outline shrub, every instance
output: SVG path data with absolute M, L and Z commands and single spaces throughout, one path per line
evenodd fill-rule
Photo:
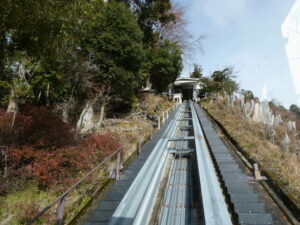
M 7 112 L 1 109 L 0 110 L 0 145 L 9 145 L 9 144 L 12 140 L 12 131 L 11 127 L 13 118 L 13 114 L 11 113 L 5 113 Z
M 120 145 L 118 142 L 116 134 L 109 132 L 110 133 L 94 134 L 89 136 L 83 142 L 73 146 L 67 146 L 54 149 L 41 149 L 30 146 L 25 146 L 17 148 L 10 148 L 8 152 L 9 157 L 8 158 L 9 175 L 6 180 L 6 185 L 3 185 L 0 189 L 6 189 L 12 186 L 19 186 L 23 183 L 29 180 L 35 181 L 37 183 L 42 187 L 57 186 L 67 186 L 74 182 L 78 176 L 79 173 L 86 172 L 103 160 L 110 154 L 116 150 Z M 19 178 L 22 177 L 19 181 L 13 178 Z
M 3 145 L 8 145 L 12 144 L 17 147 L 18 146 L 29 145 L 34 146 L 38 148 L 54 148 L 63 146 L 68 145 L 72 143 L 74 139 L 74 134 L 70 126 L 64 122 L 63 122 L 61 118 L 53 113 L 49 108 L 45 107 L 27 107 L 22 111 L 17 114 L 13 128 L 11 128 L 13 117 L 12 113 L 7 113 L 2 110 L 0 113 L 0 140 Z
M 83 144 L 86 148 L 86 149 L 93 157 L 97 159 L 106 157 L 118 148 L 120 147 L 119 141 L 117 140 L 117 136 L 116 134 L 111 132 L 106 132 L 108 133 L 97 133 L 93 134 L 86 138 Z
M 22 113 L 22 119 L 20 115 L 16 123 L 16 127 L 20 132 L 18 140 L 20 144 L 27 144 L 35 146 L 41 148 L 49 148 L 65 146 L 71 144 L 73 140 L 74 136 L 70 126 L 64 122 L 63 122 L 61 118 L 53 113 L 49 108 L 45 107 L 27 107 Z

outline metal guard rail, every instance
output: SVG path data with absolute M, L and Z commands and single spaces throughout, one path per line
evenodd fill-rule
M 105 165 L 115 156 L 117 156 L 116 164 L 115 169 L 116 171 L 115 178 L 118 179 L 121 166 L 120 163 L 121 156 L 121 152 L 123 151 L 125 146 L 123 145 L 117 149 L 91 170 L 84 176 L 76 182 L 68 189 L 54 201 L 49 205 L 47 206 L 28 222 L 27 221 L 26 225 L 30 225 L 33 224 L 51 208 L 58 204 L 57 211 L 57 215 L 56 224 L 58 225 L 62 225 L 63 223 L 64 212 L 65 202 L 67 195 L 70 193 L 78 186 L 89 177 L 97 171 L 101 166 Z M 169 116 L 170 111 L 171 111 L 175 110 L 178 105 L 179 104 L 175 104 L 167 110 L 163 112 L 157 117 L 155 121 L 158 121 L 158 131 L 161 127 L 161 126 Z M 138 152 L 141 150 L 142 144 L 140 139 L 139 138 Z M 136 138 L 131 138 L 130 142 L 134 140 Z M 162 122 L 160 118 L 160 117 L 162 116 Z

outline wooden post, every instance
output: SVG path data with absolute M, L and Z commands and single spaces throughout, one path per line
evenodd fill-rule
M 254 174 L 255 179 L 260 180 L 262 179 L 259 168 L 257 163 L 256 162 L 253 166 Z
M 57 225 L 61 225 L 63 224 L 64 208 L 65 204 L 65 200 L 66 196 L 63 196 L 59 203 L 58 207 L 57 208 Z
M 160 121 L 160 117 L 158 117 L 158 130 L 159 130 L 161 126 Z
M 116 167 L 116 175 L 115 179 L 118 180 L 119 178 L 120 164 L 120 162 L 121 158 L 120 160 L 121 156 L 121 150 L 120 150 L 117 155 L 116 164 L 115 169 Z
M 162 124 L 164 124 L 165 120 L 165 113 L 163 111 L 162 116 Z
M 154 129 L 153 125 L 151 125 L 150 138 L 151 140 L 153 136 Z
M 142 144 L 141 138 L 139 138 L 138 148 L 137 153 L 138 154 L 141 152 Z

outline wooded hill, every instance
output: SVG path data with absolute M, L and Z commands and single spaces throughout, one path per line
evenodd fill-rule
M 62 0 L 47 0 L 43 1 L 25 0 L 2 0 L 0 6 L 0 174 L 0 201 L 2 206 L 0 210 L 0 224 L 23 224 L 27 222 L 76 181 L 100 162 L 122 144 L 127 146 L 123 160 L 136 150 L 137 141 L 141 139 L 145 140 L 149 137 L 153 127 L 150 120 L 141 121 L 140 117 L 153 118 L 157 112 L 171 106 L 167 100 L 159 96 L 137 98 L 138 92 L 149 79 L 158 92 L 165 91 L 170 83 L 178 77 L 182 69 L 182 55 L 189 38 L 185 38 L 183 15 L 182 11 L 171 4 L 170 0 L 125 0 L 121 1 L 81 0 L 70 1 Z M 66 206 L 69 221 L 87 204 L 96 187 L 100 187 L 108 180 L 107 169 L 83 184 L 70 196 L 72 204 Z M 95 130 L 88 130 L 89 134 L 80 132 L 86 115 L 92 111 L 98 116 L 94 122 Z M 37 223 L 44 224 L 52 224 L 55 217 L 50 212 Z M 105 113 L 113 116 L 121 114 L 122 120 L 115 119 L 103 125 Z M 128 112 L 135 112 L 139 118 L 125 116 Z M 146 103 L 150 101 L 155 106 L 149 109 Z M 101 127 L 101 132 L 92 132 Z
M 118 110 L 129 111 L 137 101 L 136 93 L 145 83 L 147 79 L 151 80 L 155 89 L 159 91 L 165 91 L 167 86 L 179 76 L 182 68 L 182 50 L 185 46 L 178 36 L 174 37 L 174 33 L 182 19 L 182 15 L 178 9 L 174 8 L 169 0 L 149 0 L 145 1 L 135 0 L 112 1 L 104 2 L 99 0 L 51 1 L 18 0 L 14 1 L 3 0 L 0 7 L 0 106 L 11 112 L 21 111 L 25 105 L 53 107 L 64 116 L 65 121 L 77 120 L 86 103 L 93 104 L 107 105 L 107 101 L 118 106 Z

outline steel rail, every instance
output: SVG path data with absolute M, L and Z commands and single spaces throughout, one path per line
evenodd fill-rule
M 157 193 L 161 175 L 167 158 L 168 153 L 167 149 L 169 144 L 168 138 L 172 136 L 175 131 L 176 125 L 176 118 L 178 117 L 181 110 L 181 106 L 180 106 L 173 119 L 165 131 L 155 147 L 149 156 L 147 160 L 142 168 L 133 182 L 114 213 L 108 225 L 126 225 L 133 224 L 137 225 L 146 224 L 150 219 L 151 213 L 149 213 L 153 208 L 155 197 Z
M 209 152 L 207 144 L 205 140 L 203 132 L 196 113 L 194 103 L 191 103 L 191 106 L 193 122 L 195 140 L 196 150 L 196 155 L 201 191 L 201 197 L 203 205 L 205 224 L 208 225 L 231 225 L 232 223 L 230 216 L 220 184 Z
M 183 151 L 188 148 L 188 139 L 177 140 L 176 145 L 177 143 L 174 153 L 178 157 L 174 157 L 169 176 L 169 180 L 166 189 L 158 219 L 156 224 L 163 225 L 180 225 L 191 224 L 192 218 L 191 219 L 192 209 L 191 207 L 192 203 L 192 189 L 190 181 L 191 181 L 191 170 L 190 159 L 184 157 L 186 152 Z M 185 103 L 185 109 L 182 113 L 182 117 L 178 120 L 180 124 L 178 126 L 178 136 L 182 136 L 185 137 L 189 135 L 189 130 L 193 127 L 188 125 L 184 124 L 190 121 L 185 119 L 190 116 L 189 105 Z M 189 129 L 182 129 L 182 127 L 186 128 L 188 127 Z
M 70 193 L 76 188 L 84 181 L 93 174 L 100 168 L 110 162 L 114 157 L 115 156 L 117 157 L 116 162 L 117 163 L 116 168 L 116 179 L 118 179 L 118 175 L 120 167 L 120 155 L 123 150 L 125 146 L 122 145 L 113 152 L 97 165 L 76 182 L 55 200 L 43 209 L 30 220 L 25 225 L 29 225 L 33 224 L 50 209 L 56 205 L 58 204 L 57 211 L 57 215 L 56 224 L 59 225 L 63 225 L 64 210 L 66 198 L 68 195 Z M 178 104 L 175 104 L 157 117 L 158 118 L 155 119 L 159 121 L 159 125 L 158 129 L 160 129 L 161 125 L 160 120 L 161 115 L 167 119 L 171 111 L 176 109 L 178 106 Z M 140 138 L 139 140 L 139 148 L 137 152 L 139 152 L 142 144 Z M 131 139 L 130 138 L 129 142 L 134 141 L 135 137 Z
M 186 224 L 190 224 L 191 220 L 189 216 L 192 210 L 188 208 L 192 201 L 188 187 L 182 188 L 182 184 L 188 184 L 191 174 L 189 171 L 180 171 L 184 168 L 190 169 L 189 161 L 181 159 L 184 149 L 188 148 L 188 142 L 195 141 L 195 151 L 191 154 L 194 154 L 198 175 L 192 179 L 199 179 L 201 193 L 198 201 L 203 207 L 204 225 L 231 225 L 232 223 L 228 210 L 213 163 L 206 144 L 201 126 L 192 102 L 184 102 L 180 107 L 176 114 L 140 171 L 114 213 L 108 225 L 135 225 L 148 224 L 151 217 L 161 181 L 169 152 L 168 149 L 172 141 L 176 141 L 175 153 L 177 150 L 178 159 L 175 156 L 171 166 L 168 183 L 172 187 L 166 187 L 164 197 L 165 198 L 159 211 L 158 219 L 156 223 L 164 225 Z M 175 137 L 179 134 L 182 137 L 190 135 L 188 129 L 179 129 L 183 126 L 192 121 L 192 127 L 188 127 L 194 132 L 194 139 L 179 139 Z M 191 115 L 192 118 L 187 118 L 186 114 Z M 177 130 L 181 131 L 174 135 Z M 191 110 L 187 111 L 188 107 Z
M 182 154 L 182 149 L 186 148 L 185 147 L 186 141 L 181 141 L 181 142 L 177 144 L 180 144 L 180 148 L 178 150 L 178 157 L 179 158 L 175 159 L 176 165 L 175 170 L 176 182 L 174 183 L 175 189 L 175 193 L 172 195 L 176 198 L 172 198 L 173 202 L 173 205 L 171 202 L 170 208 L 171 206 L 173 210 L 171 210 L 171 215 L 169 215 L 170 222 L 166 223 L 167 224 L 185 224 L 185 214 L 187 210 L 185 210 L 185 208 L 180 204 L 184 204 L 185 201 L 187 196 L 181 191 L 182 187 L 181 188 L 181 183 L 185 184 L 185 180 L 183 179 L 182 178 L 182 173 L 186 174 L 180 170 L 184 167 L 184 164 L 181 158 Z M 182 131 L 183 130 L 179 129 L 180 133 L 180 136 L 187 136 L 188 134 L 186 130 Z M 185 114 L 187 113 L 187 104 L 185 107 L 185 111 L 182 112 L 183 116 L 182 118 L 185 118 Z M 181 220 L 184 215 L 184 221 Z M 178 219 L 176 215 L 180 215 Z

